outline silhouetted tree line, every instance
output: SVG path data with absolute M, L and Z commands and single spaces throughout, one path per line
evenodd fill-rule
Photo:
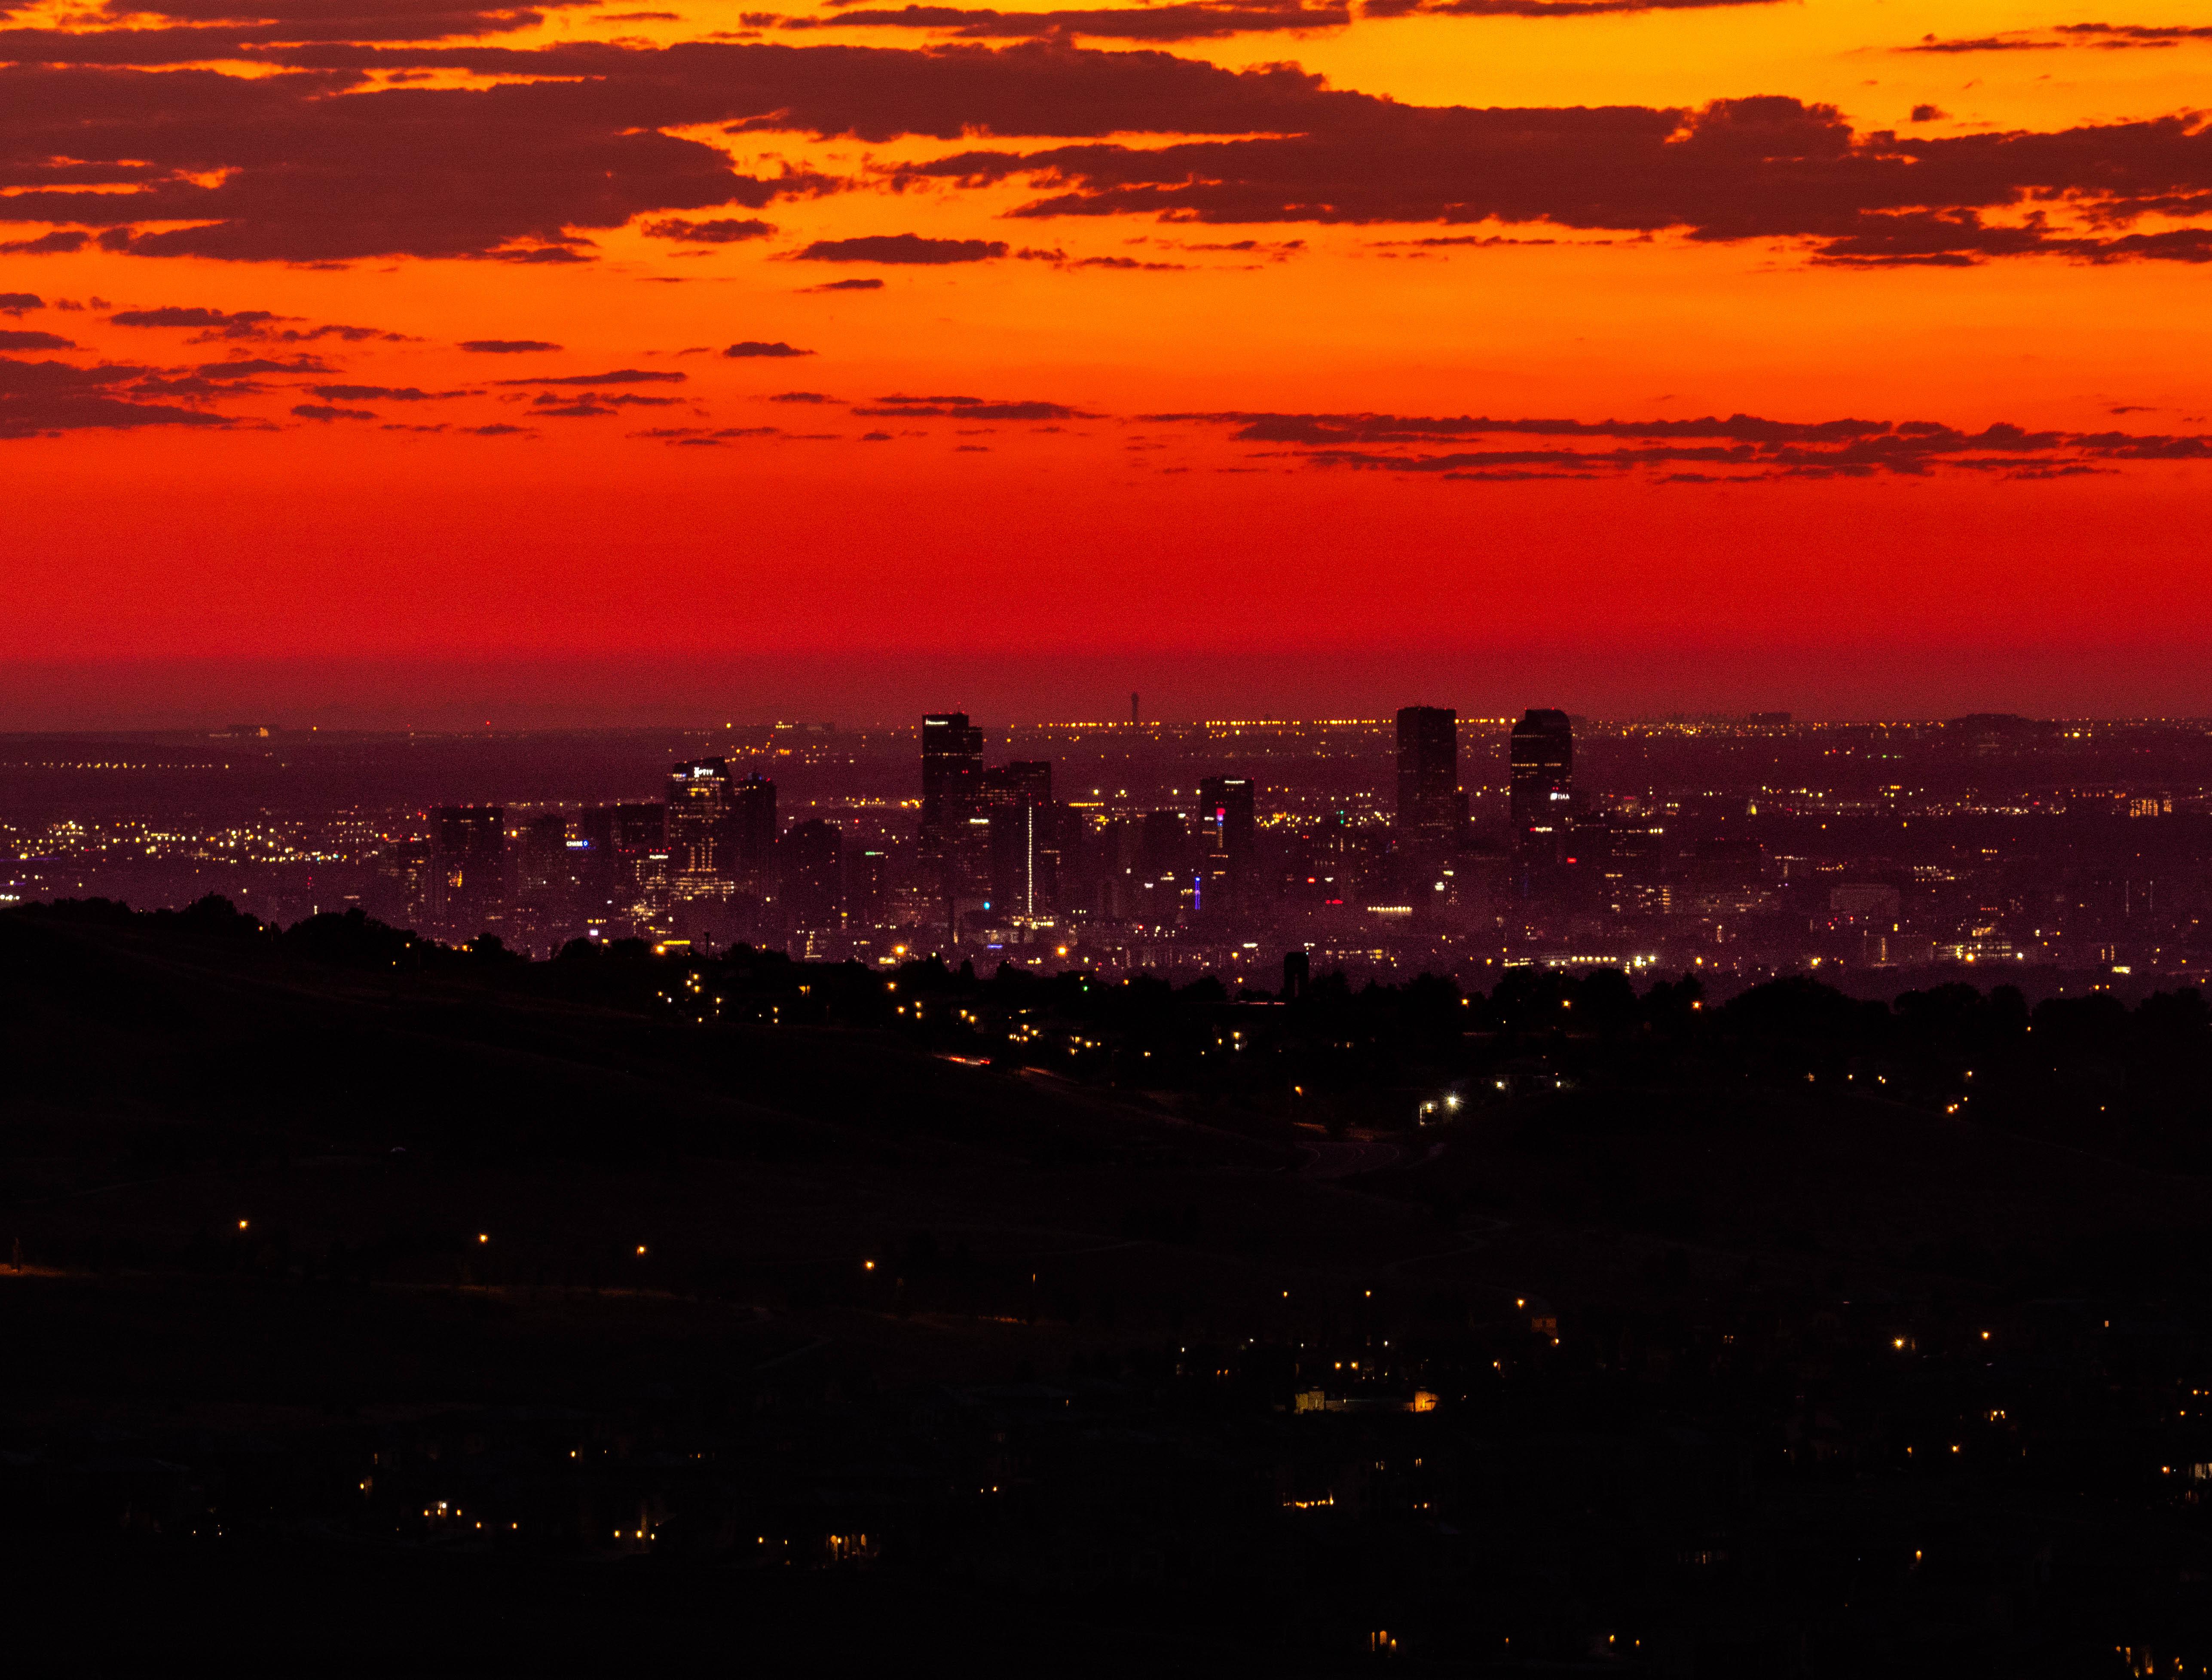
M 1229 987 L 1211 975 L 1179 985 L 1156 975 L 1042 974 L 1006 963 L 989 975 L 931 956 L 885 972 L 854 963 L 810 964 L 741 944 L 717 955 L 655 953 L 644 940 L 573 941 L 550 962 L 531 962 L 490 936 L 453 948 L 351 910 L 324 913 L 280 929 L 212 896 L 180 910 L 137 911 L 104 898 L 27 906 L 7 914 L 392 977 L 420 976 L 599 1004 L 701 1026 L 889 1030 L 930 1049 L 1125 1088 L 1183 1094 L 1255 1125 L 1443 1125 L 1575 1094 L 1692 1093 L 1741 1088 L 1908 1105 L 1942 1118 L 2000 1126 L 2160 1166 L 2212 1171 L 2212 1105 L 2201 1075 L 2212 1045 L 2212 1008 L 2194 988 L 2156 994 L 2131 1007 L 2106 990 L 2046 998 L 2031 1007 L 2018 988 L 1946 984 L 1882 1001 L 1858 999 L 1804 975 L 1779 978 L 1717 1001 L 1693 975 L 1638 987 L 1620 971 L 1508 970 L 1486 995 L 1437 975 L 1354 986 L 1341 972 L 1322 974 L 1290 995 Z

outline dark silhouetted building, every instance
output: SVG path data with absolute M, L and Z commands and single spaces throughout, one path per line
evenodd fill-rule
M 1060 810 L 1051 800 L 1051 764 L 1044 761 L 1017 761 L 984 772 L 984 796 L 988 831 L 991 899 L 994 919 L 1027 922 L 1050 917 L 1056 908 L 1059 882 Z
M 922 795 L 919 839 L 921 871 L 942 905 L 948 944 L 957 943 L 963 907 L 979 909 L 987 902 L 988 882 L 988 820 L 983 813 L 982 736 L 963 713 L 925 715 L 921 747 Z
M 982 738 L 981 729 L 971 727 L 965 713 L 925 715 L 921 729 L 922 792 L 920 837 L 926 850 L 940 852 L 964 837 L 962 831 L 981 800 L 982 772 Z
M 842 830 L 828 821 L 814 819 L 796 824 L 776 843 L 778 897 L 787 924 L 798 932 L 834 932 L 843 924 L 843 883 Z
M 665 805 L 635 803 L 611 807 L 615 892 L 612 912 L 617 928 L 623 934 L 641 935 L 657 929 L 665 922 L 669 902 L 669 855 Z
M 1443 708 L 1410 705 L 1396 714 L 1397 769 L 1395 835 L 1402 842 L 1448 842 L 1456 838 L 1464 827 L 1467 807 L 1459 788 L 1456 711 Z
M 505 918 L 508 886 L 504 807 L 446 807 L 434 812 L 431 865 L 430 917 L 440 937 L 456 941 L 469 941 L 485 931 L 497 931 Z
M 1572 728 L 1566 713 L 1556 709 L 1530 709 L 1512 728 L 1510 744 L 1510 816 L 1516 839 L 1533 835 L 1553 836 L 1563 831 L 1571 811 Z
M 867 848 L 846 854 L 844 893 L 847 915 L 850 924 L 859 928 L 873 928 L 884 917 L 891 859 L 886 849 Z
M 776 788 L 771 780 L 753 774 L 732 784 L 730 793 L 732 845 L 731 873 L 733 890 L 738 894 L 753 898 L 765 897 L 771 888 L 773 859 L 777 841 L 778 826 Z
M 516 858 L 514 901 L 508 921 L 514 934 L 509 942 L 538 956 L 550 956 L 576 922 L 579 907 L 579 849 L 572 849 L 566 816 L 550 812 L 532 819 L 524 825 Z
M 1194 909 L 1220 911 L 1236 907 L 1249 890 L 1255 859 L 1255 785 L 1246 777 L 1213 776 L 1200 780 L 1197 815 L 1200 843 Z

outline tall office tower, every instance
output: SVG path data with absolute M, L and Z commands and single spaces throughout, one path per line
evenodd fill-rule
M 432 847 L 426 843 L 401 841 L 381 847 L 374 858 L 372 891 L 363 900 L 367 912 L 391 925 L 410 930 L 428 931 L 432 919 Z
M 776 789 L 773 781 L 754 774 L 732 785 L 730 791 L 732 850 L 729 874 L 736 893 L 757 898 L 767 896 L 772 884 L 772 863 L 778 829 Z
M 982 738 L 981 730 L 970 726 L 966 714 L 957 713 L 924 716 L 921 746 L 922 791 L 920 838 L 926 851 L 940 853 L 961 834 L 980 799 L 982 771 Z
M 845 855 L 845 902 L 848 926 L 857 930 L 875 928 L 884 919 L 890 861 L 890 854 L 884 847 L 868 847 Z
M 1572 730 L 1567 714 L 1556 709 L 1530 709 L 1511 730 L 1510 804 L 1511 823 L 1516 837 L 1540 833 L 1551 836 L 1562 830 L 1571 810 Z
M 981 808 L 982 791 L 982 738 L 981 730 L 970 726 L 965 713 L 925 715 L 921 745 L 922 794 L 919 840 L 919 873 L 937 898 L 949 947 L 958 943 L 963 906 L 978 910 L 986 900 L 988 886 L 988 822 Z
M 1059 831 L 1060 808 L 1048 803 L 1024 802 L 1001 806 L 991 811 L 988 819 L 992 894 L 990 901 L 994 917 L 1027 923 L 1050 917 L 1057 907 L 1060 859 Z
M 735 858 L 731 777 L 726 759 L 718 757 L 694 763 L 678 763 L 670 774 L 665 830 L 671 892 L 678 900 L 728 896 Z
M 497 932 L 504 918 L 507 895 L 505 813 L 501 807 L 447 807 L 434 812 L 431 864 L 431 920 L 439 936 L 455 942 L 465 942 L 487 931 Z
M 1415 841 L 1447 842 L 1456 838 L 1465 825 L 1466 804 L 1458 780 L 1456 715 L 1452 709 L 1409 705 L 1396 714 L 1397 746 L 1396 837 L 1401 844 Z
M 551 812 L 530 819 L 525 824 L 518 852 L 513 912 L 510 916 L 517 946 L 539 956 L 550 956 L 576 918 L 579 885 L 575 855 L 571 851 L 566 816 Z
M 668 907 L 670 855 L 666 839 L 668 807 L 663 804 L 623 804 L 612 807 L 614 923 L 622 936 L 644 935 L 664 924 Z
M 843 924 L 843 895 L 842 830 L 827 821 L 813 819 L 797 824 L 775 843 L 777 892 L 788 926 L 797 932 L 836 932 Z
M 1030 921 L 1050 914 L 1054 906 L 1057 884 L 1057 811 L 1052 802 L 1050 761 L 1015 761 L 982 771 L 980 800 L 988 834 L 989 901 L 994 920 Z
M 580 921 L 587 930 L 603 931 L 613 912 L 616 898 L 615 847 L 616 807 L 610 806 L 585 807 L 577 814 L 574 861 L 577 910 Z
M 1198 813 L 1202 849 L 1228 857 L 1241 867 L 1252 860 L 1255 842 L 1255 783 L 1245 777 L 1212 776 L 1200 780 Z
M 1224 910 L 1236 908 L 1249 889 L 1255 853 L 1255 785 L 1247 777 L 1212 776 L 1200 780 L 1199 806 L 1200 856 L 1195 909 Z
M 1049 761 L 1012 761 L 1003 765 L 987 768 L 981 772 L 979 803 L 987 809 L 1020 805 L 1048 805 L 1052 800 L 1052 767 Z
M 1178 811 L 1155 811 L 1146 813 L 1142 825 L 1138 864 L 1141 879 L 1153 882 L 1173 880 L 1183 874 L 1188 865 L 1188 834 L 1185 815 Z

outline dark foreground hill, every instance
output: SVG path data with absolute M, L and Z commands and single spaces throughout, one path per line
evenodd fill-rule
M 265 934 L 221 919 L 47 913 L 0 916 L 0 1537 L 21 1641 L 100 1674 L 204 1653 L 247 1671 L 571 1671 L 618 1663 L 808 1673 L 957 1662 L 975 1669 L 1525 1671 L 1563 1667 L 1671 1674 L 2120 1673 L 2212 1656 L 2212 1434 L 2203 1183 L 2163 1166 L 1890 1099 L 1881 1075 L 1725 1048 L 1680 1056 L 1513 1051 L 1486 1099 L 1396 1132 L 1301 1123 L 1297 1105 L 1147 1076 L 1135 1036 L 1072 1045 L 1073 1078 L 805 1008 L 850 977 L 784 975 L 781 1003 L 747 1008 L 727 972 L 454 960 Z M 1180 1026 L 1233 1059 L 1240 1017 L 1192 999 Z M 981 1015 L 984 995 L 931 990 L 927 1007 Z

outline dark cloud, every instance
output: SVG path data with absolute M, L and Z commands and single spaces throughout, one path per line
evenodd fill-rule
M 623 368 L 599 374 L 503 379 L 491 382 L 500 387 L 593 387 L 653 383 L 681 383 L 688 380 L 688 374 L 679 371 Z
M 338 3 L 301 3 L 300 0 L 270 0 L 270 3 L 188 3 L 134 5 L 111 3 L 101 15 L 72 21 L 115 23 L 149 17 L 171 20 L 167 26 L 62 31 L 34 28 L 0 29 L 0 59 L 33 63 L 161 64 L 215 61 L 303 43 L 428 42 L 501 34 L 535 27 L 550 10 L 592 3 L 594 0 L 539 0 L 529 6 L 461 7 L 437 0 L 411 4 L 404 0 L 339 0 Z
M 1979 38 L 1940 39 L 1931 33 L 1898 52 L 1947 54 L 2049 51 L 2081 46 L 2100 50 L 2159 49 L 2172 47 L 2186 40 L 2212 38 L 2212 26 L 2132 26 L 2093 22 L 2057 26 L 2047 31 L 2021 31 Z
M 292 407 L 291 413 L 295 417 L 318 421 L 327 422 L 343 419 L 357 420 L 374 420 L 380 417 L 371 411 L 320 404 L 301 404 Z
M 854 408 L 851 412 L 862 417 L 951 417 L 963 420 L 1033 421 L 1104 418 L 1059 403 L 1036 401 L 996 401 L 965 396 L 915 396 L 895 393 L 878 399 L 876 405 Z
M 461 342 L 459 347 L 467 352 L 480 354 L 511 354 L 560 350 L 564 347 L 556 344 L 536 340 L 478 339 Z
M 848 278 L 823 283 L 804 289 L 811 292 L 836 292 L 876 290 L 884 289 L 886 283 L 879 277 Z
M 33 362 L 0 356 L 0 439 L 21 439 L 77 429 L 132 429 L 152 426 L 217 427 L 229 423 L 225 416 L 201 410 L 137 399 L 134 393 L 150 374 L 148 368 L 110 363 L 86 369 L 55 361 Z
M 1206 223 L 1544 221 L 1579 228 L 1651 231 L 1680 228 L 1700 240 L 1800 237 L 1842 260 L 1872 255 L 1856 242 L 1917 241 L 1965 263 L 1998 254 L 2048 253 L 2093 260 L 2189 256 L 2191 241 L 2155 235 L 2087 240 L 2029 219 L 2017 229 L 1984 227 L 1982 210 L 2061 202 L 2109 223 L 2145 214 L 2212 215 L 2212 129 L 2194 115 L 2037 133 L 1917 138 L 1854 131 L 1833 107 L 1766 97 L 1717 101 L 1693 113 L 1632 107 L 1516 110 L 1427 109 L 1376 104 L 1354 121 L 1312 134 L 1255 139 L 1189 142 L 1150 149 L 1110 144 L 1061 147 L 1029 153 L 968 152 L 904 172 L 974 185 L 1025 177 L 1048 193 L 1012 213 L 1028 217 L 1137 213 Z
M 39 295 L 23 292 L 0 292 L 0 313 L 16 317 L 27 311 L 44 307 L 43 301 Z
M 761 358 L 786 358 L 806 356 L 817 354 L 813 350 L 796 348 L 784 342 L 741 341 L 730 345 L 721 352 L 725 357 L 738 359 Z
M 203 363 L 194 371 L 202 375 L 246 377 L 267 374 L 326 374 L 337 371 L 319 357 L 302 353 L 283 358 L 238 358 L 218 362 Z
M 42 235 L 22 240 L 0 241 L 0 254 L 35 255 L 68 254 L 81 250 L 91 236 L 81 231 L 58 229 Z
M 1008 248 L 1005 240 L 929 238 L 910 234 L 866 236 L 813 241 L 797 254 L 800 260 L 933 265 L 976 262 L 1006 256 Z
M 968 142 L 969 150 L 893 173 L 890 184 L 1032 182 L 1024 216 L 1136 214 L 1220 225 L 1261 222 L 1510 222 L 1642 233 L 1678 228 L 1699 240 L 1802 239 L 1832 260 L 1969 264 L 2004 253 L 2105 261 L 2188 258 L 2190 242 L 2126 232 L 2136 217 L 2212 217 L 2212 137 L 2196 115 L 2033 132 L 1917 137 L 1854 130 L 1833 108 L 1776 96 L 1723 100 L 1694 110 L 1632 107 L 1528 110 L 1419 107 L 1341 91 L 1290 66 L 1233 71 L 1153 51 L 1097 52 L 1050 40 L 917 50 L 700 41 L 665 48 L 583 41 L 540 48 L 311 45 L 260 52 L 270 75 L 16 64 L 0 77 L 0 218 L 98 230 L 101 245 L 131 253 L 314 262 L 393 254 L 568 262 L 588 259 L 581 233 L 659 216 L 835 191 L 844 184 L 802 171 L 745 175 L 718 146 L 665 131 L 796 132 L 877 142 L 908 135 Z M 820 241 L 801 253 L 817 261 L 938 262 L 1000 255 L 1002 241 L 905 236 Z M 409 66 L 517 77 L 491 87 L 369 87 L 363 71 Z M 2094 223 L 2003 238 L 2005 216 L 2033 210 Z M 1954 244 L 1889 256 L 1876 249 L 1948 230 Z M 979 147 L 990 137 L 1036 137 L 1073 142 L 1032 149 Z M 1158 148 L 1112 143 L 1116 133 L 1186 137 Z M 2136 40 L 2125 26 L 2100 26 L 2097 40 Z M 1459 9 L 1515 9 L 1487 0 L 1453 0 Z M 270 327 L 276 338 L 347 330 Z
M 279 315 L 267 310 L 225 311 L 218 308 L 172 306 L 147 309 L 121 311 L 108 316 L 112 325 L 137 328 L 189 329 L 196 332 L 191 343 L 245 340 L 261 342 L 303 343 L 334 338 L 350 343 L 368 341 L 415 342 L 405 335 L 370 327 L 337 324 L 297 326 L 287 325 L 301 318 Z
M 1143 422 L 1224 427 L 1235 441 L 1263 446 L 1262 453 L 1316 467 L 1482 479 L 1557 473 L 1611 477 L 1664 468 L 1666 477 L 1735 483 L 1758 478 L 1923 477 L 1941 471 L 2019 477 L 2070 476 L 2145 460 L 2212 460 L 2212 435 L 2037 431 L 2000 422 L 1972 433 L 1936 423 L 1840 419 L 1804 423 L 1743 415 L 1685 420 L 1605 420 L 1248 412 L 1145 414 Z
M 615 415 L 629 407 L 663 407 L 680 405 L 681 399 L 622 393 L 610 396 L 598 392 L 587 392 L 575 397 L 542 395 L 534 399 L 531 410 L 533 417 L 601 417 Z
M 691 221 L 680 218 L 668 218 L 647 222 L 641 230 L 649 237 L 696 243 L 717 244 L 738 242 L 769 236 L 776 231 L 773 224 L 760 219 L 725 219 Z
M 1343 0 L 1285 0 L 1281 4 L 1198 2 L 1125 8 L 1009 12 L 989 9 L 912 4 L 894 8 L 854 7 L 825 15 L 784 19 L 781 27 L 794 31 L 855 27 L 926 30 L 968 40 L 1028 40 L 1074 36 L 1162 43 L 1206 40 L 1252 33 L 1302 33 L 1344 27 L 1355 15 Z M 1774 3 L 1776 0 L 1368 0 L 1357 15 L 1369 20 L 1439 15 L 1543 18 Z
M 1943 119 L 1948 116 L 1947 113 L 1932 104 L 1922 104 L 1913 107 L 1910 114 L 1910 119 L 1915 124 Z
M 507 423 L 494 423 L 477 427 L 464 429 L 466 435 L 489 437 L 534 435 L 534 429 Z
M 720 149 L 659 131 L 660 125 L 761 115 L 744 97 L 684 85 L 545 82 L 484 88 L 353 88 L 352 72 L 240 76 L 203 71 L 19 64 L 0 72 L 0 161 L 69 157 L 114 178 L 100 184 L 49 180 L 21 164 L 0 170 L 0 183 L 26 189 L 0 201 L 5 220 L 112 225 L 102 242 L 136 255 L 313 262 L 380 256 L 489 257 L 530 263 L 587 260 L 574 230 L 618 228 L 642 212 L 765 204 L 780 194 L 813 194 L 838 184 L 802 173 L 770 180 L 739 174 Z M 139 232 L 143 222 L 197 223 Z
M 1194 265 L 1173 261 L 1143 260 L 1122 256 L 1100 256 L 1076 259 L 1058 249 L 1042 249 L 1024 247 L 1015 253 L 1017 259 L 1047 262 L 1056 267 L 1070 269 L 1102 269 L 1127 271 L 1188 271 Z
M 416 387 L 393 387 L 382 386 L 340 384 L 311 387 L 313 394 L 328 401 L 355 401 L 380 400 L 413 402 L 447 399 L 470 394 L 465 391 L 426 392 Z
M 186 328 L 221 330 L 236 337 L 264 332 L 270 323 L 298 318 L 282 317 L 265 310 L 228 312 L 221 309 L 195 307 L 166 307 L 158 308 L 120 311 L 108 317 L 112 325 L 147 328 Z
M 0 330 L 0 350 L 72 350 L 78 348 L 73 342 L 52 333 L 36 331 Z
M 785 404 L 824 405 L 835 403 L 839 399 L 823 393 L 796 391 L 776 393 L 769 397 L 766 400 Z
M 908 5 L 895 9 L 854 8 L 830 15 L 785 19 L 781 27 L 789 30 L 855 27 L 924 29 L 966 39 L 1039 39 L 1067 35 L 1160 42 L 1214 39 L 1239 33 L 1338 28 L 1352 21 L 1350 6 L 1341 3 L 1304 4 L 1294 0 L 1284 4 L 1175 3 L 1127 9 L 1092 9 L 1022 12 L 943 6 Z

